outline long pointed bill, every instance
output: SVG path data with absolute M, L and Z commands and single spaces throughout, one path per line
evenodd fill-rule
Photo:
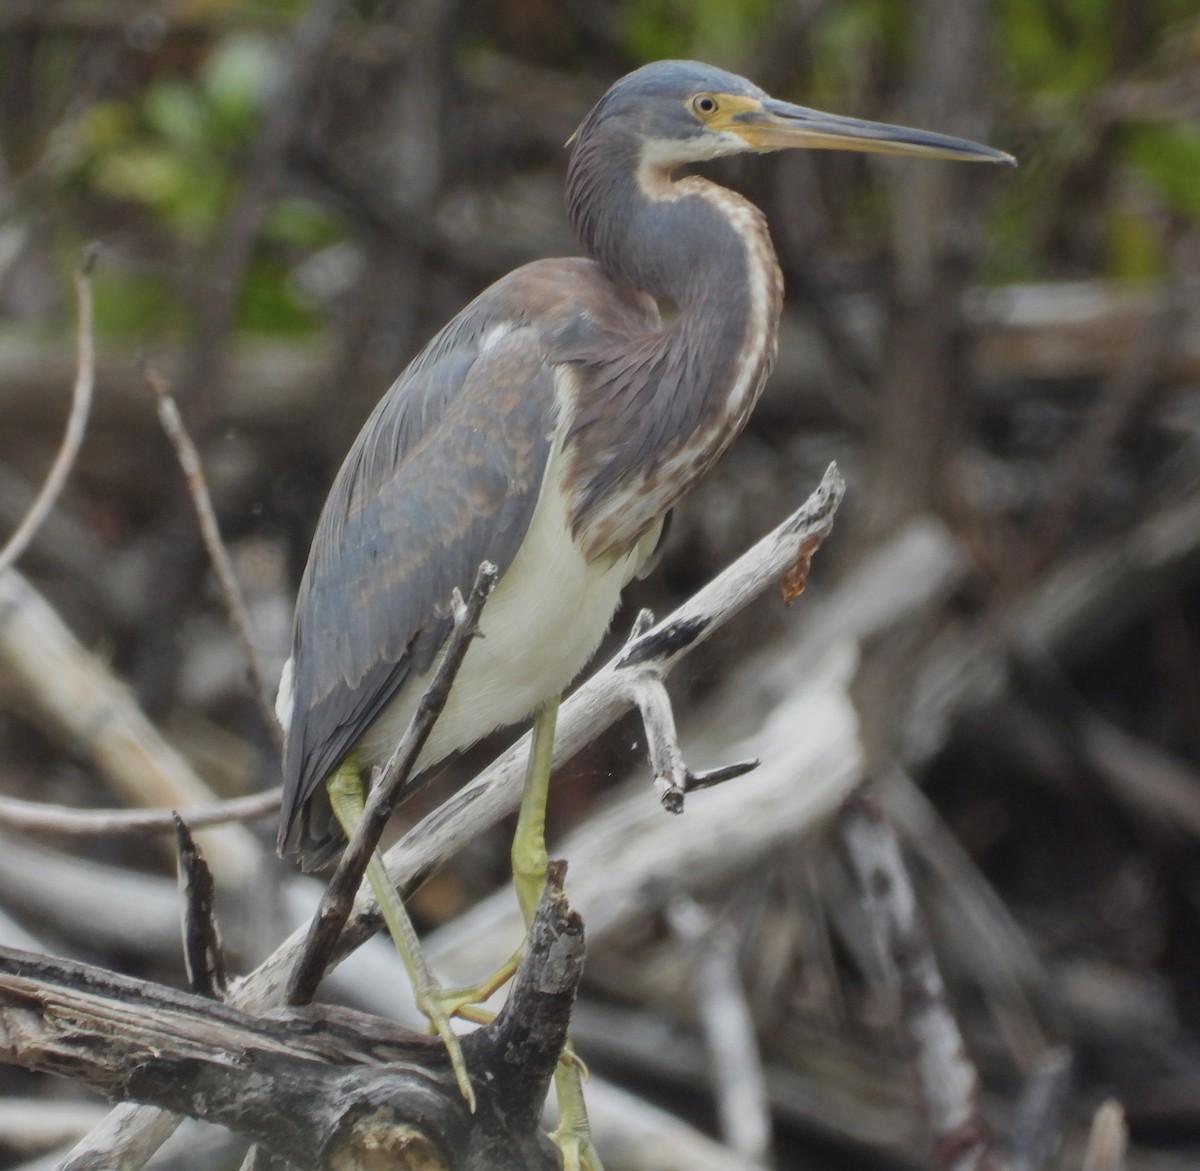
M 740 110 L 730 116 L 728 126 L 756 150 L 769 151 L 793 148 L 844 150 L 967 161 L 1015 164 L 1014 157 L 998 150 L 963 139 L 932 132 L 830 114 L 772 99 L 765 99 L 754 108 Z

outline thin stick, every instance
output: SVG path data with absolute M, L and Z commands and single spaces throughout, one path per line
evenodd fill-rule
M 498 569 L 486 561 L 480 567 L 468 601 L 464 605 L 458 591 L 454 590 L 454 627 L 440 663 L 415 712 L 405 734 L 371 789 L 362 817 L 335 870 L 312 921 L 304 947 L 288 980 L 287 1003 L 304 1004 L 311 1002 L 351 912 L 368 863 L 401 796 L 403 788 L 445 703 L 478 625 L 482 609 L 497 581 Z
M 682 814 L 686 794 L 744 775 L 759 766 L 757 759 L 738 762 L 699 773 L 693 772 L 685 763 L 679 743 L 670 699 L 662 679 L 655 666 L 630 668 L 629 692 L 641 715 L 647 739 L 647 748 L 654 776 L 655 789 L 664 808 L 669 812 Z
M 174 810 L 119 810 L 78 808 L 0 797 L 0 827 L 67 837 L 92 837 L 174 832 Z M 277 787 L 266 792 L 220 802 L 186 807 L 187 824 L 194 829 L 234 822 L 245 822 L 279 814 L 281 790 Z
M 264 723 L 282 754 L 283 735 L 259 659 L 250 636 L 250 624 L 239 585 L 221 535 L 199 454 L 186 429 L 169 384 L 156 370 L 144 360 L 140 363 L 143 375 L 156 396 L 160 423 L 172 444 L 185 475 L 205 545 L 217 576 L 230 618 L 243 651 L 252 688 Z
M 75 286 L 78 304 L 77 355 L 77 372 L 72 393 L 72 403 L 62 442 L 46 479 L 27 513 L 0 553 L 0 576 L 12 567 L 27 548 L 57 501 L 76 458 L 85 434 L 93 396 L 95 363 L 91 277 L 99 252 L 98 245 L 91 245 L 85 250 L 83 262 L 75 275 Z
M 175 815 L 178 881 L 182 905 L 182 930 L 185 966 L 192 992 L 210 999 L 223 1000 L 227 987 L 226 966 L 215 911 L 215 887 L 212 874 L 184 818 Z

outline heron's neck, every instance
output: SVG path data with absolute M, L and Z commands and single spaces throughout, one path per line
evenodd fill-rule
M 568 175 L 568 214 L 573 228 L 585 248 L 616 280 L 671 303 L 681 313 L 711 310 L 728 314 L 746 282 L 777 281 L 777 263 L 763 216 L 752 204 L 727 190 L 695 176 L 672 182 L 666 170 L 644 162 L 630 149 L 623 158 L 620 145 L 605 143 L 603 165 L 591 165 L 589 143 L 581 143 L 573 156 Z
M 773 362 L 782 297 L 782 279 L 762 213 L 742 197 L 695 176 L 674 183 L 664 174 L 639 177 L 635 158 L 625 167 L 588 167 L 577 149 L 568 178 L 568 207 L 573 226 L 588 251 L 616 281 L 673 303 L 675 318 L 658 334 L 628 339 L 594 361 L 595 392 L 578 404 L 572 433 L 604 431 L 613 419 L 645 425 L 645 436 L 613 435 L 611 443 L 594 444 L 602 454 L 591 467 L 589 454 L 580 449 L 581 485 L 572 514 L 578 531 L 586 530 L 589 549 L 620 549 L 675 503 L 724 451 L 743 428 Z M 653 459 L 645 459 L 647 435 L 655 435 Z

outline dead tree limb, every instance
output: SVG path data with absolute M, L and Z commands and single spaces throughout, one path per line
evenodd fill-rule
M 465 1107 L 441 1042 L 347 1010 L 289 1010 L 258 1018 L 214 1001 L 66 961 L 0 949 L 0 1060 L 79 1081 L 112 1098 L 147 1102 L 229 1127 L 260 1142 L 298 1166 L 337 1169 L 366 1166 L 369 1152 L 390 1156 L 390 1166 L 465 1171 L 552 1171 L 558 1157 L 538 1130 L 543 1102 L 564 1043 L 584 955 L 583 925 L 562 895 L 563 864 L 553 865 L 507 1005 L 492 1024 L 463 1039 L 479 1105 L 473 1116 Z

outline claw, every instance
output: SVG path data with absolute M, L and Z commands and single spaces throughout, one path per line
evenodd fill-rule
M 559 1150 L 562 1158 L 563 1171 L 604 1171 L 601 1162 L 589 1137 L 573 1132 L 567 1132 L 559 1128 L 550 1135 L 551 1140 Z

